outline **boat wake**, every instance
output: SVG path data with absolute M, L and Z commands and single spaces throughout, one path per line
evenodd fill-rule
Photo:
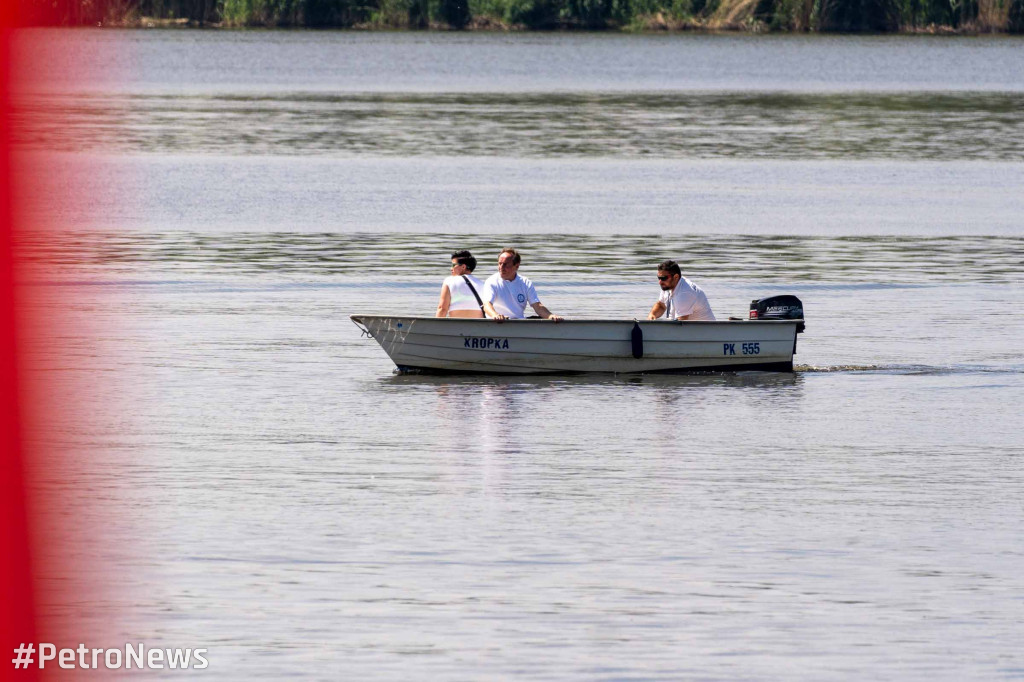
M 798 373 L 852 373 L 857 372 L 914 375 L 984 374 L 1024 374 L 1024 365 L 1019 364 L 1005 365 L 990 365 L 956 364 L 943 366 L 896 364 L 873 364 L 859 365 L 855 364 L 835 365 L 806 365 L 794 364 L 794 371 Z
M 880 365 L 825 365 L 823 366 L 794 364 L 794 371 L 804 373 L 819 373 L 842 372 L 861 372 L 884 371 L 891 368 Z

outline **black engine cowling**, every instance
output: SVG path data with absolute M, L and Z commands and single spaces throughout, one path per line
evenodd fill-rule
M 804 320 L 803 303 L 794 295 L 778 295 L 754 300 L 750 303 L 750 311 L 749 316 L 751 320 Z M 799 333 L 805 329 L 802 322 L 798 327 Z

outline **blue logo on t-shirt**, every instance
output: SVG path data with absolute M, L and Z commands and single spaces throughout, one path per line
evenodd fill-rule
M 521 293 L 517 295 L 517 298 L 518 302 L 523 303 L 525 302 L 525 296 Z

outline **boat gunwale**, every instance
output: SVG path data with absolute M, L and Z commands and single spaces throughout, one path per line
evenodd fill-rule
M 651 320 L 635 318 L 563 318 L 553 324 L 576 323 L 641 323 L 714 325 L 721 324 L 797 324 L 805 321 L 801 319 L 771 320 L 747 319 L 727 320 L 667 320 L 661 319 Z M 394 314 L 390 315 L 374 314 L 351 314 L 350 319 L 354 321 L 361 321 L 365 319 L 393 319 L 397 318 L 415 320 L 444 320 L 450 322 L 488 323 L 501 324 L 510 322 L 518 324 L 523 323 L 538 323 L 551 324 L 551 320 L 536 318 L 511 318 L 504 320 L 499 320 L 492 318 L 469 318 L 441 317 Z

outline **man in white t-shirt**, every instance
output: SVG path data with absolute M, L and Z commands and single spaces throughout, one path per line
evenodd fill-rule
M 499 321 L 524 318 L 527 304 L 531 305 L 534 311 L 542 318 L 557 322 L 563 319 L 559 316 L 552 314 L 541 302 L 531 281 L 518 275 L 521 258 L 520 254 L 513 248 L 505 248 L 498 257 L 498 272 L 488 278 L 484 283 L 482 295 L 486 315 Z
M 648 316 L 648 320 L 655 320 L 665 314 L 666 319 L 712 321 L 716 319 L 709 304 L 705 293 L 699 286 L 682 276 L 680 268 L 674 260 L 667 260 L 658 265 L 658 280 L 662 291 L 658 301 L 653 306 Z

